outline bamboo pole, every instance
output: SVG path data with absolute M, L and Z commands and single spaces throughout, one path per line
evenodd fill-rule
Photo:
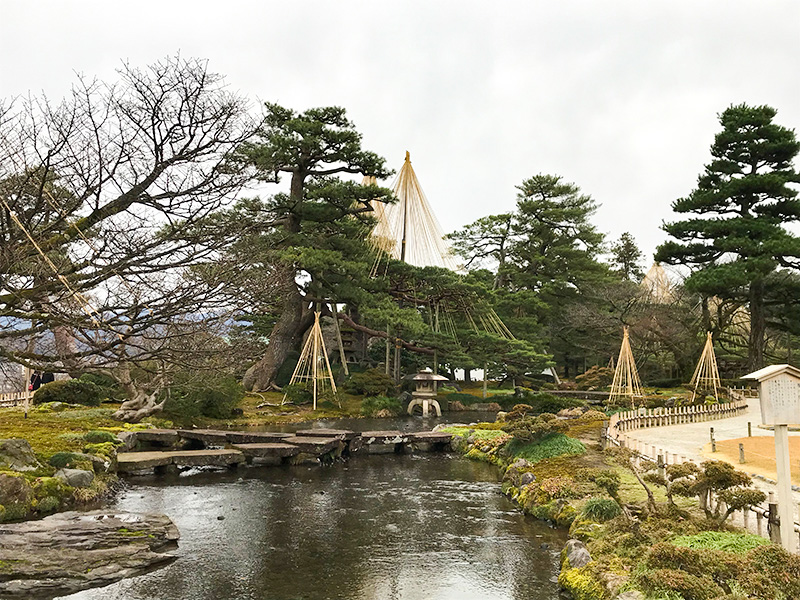
M 334 302 L 333 307 L 333 315 L 335 331 L 336 333 L 341 362 L 345 376 L 349 376 L 349 370 L 345 353 L 338 318 L 337 306 Z

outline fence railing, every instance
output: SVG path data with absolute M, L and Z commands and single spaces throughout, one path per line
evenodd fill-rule
M 745 398 L 739 398 L 731 402 L 709 405 L 670 407 L 672 408 L 639 409 L 617 413 L 610 418 L 608 429 L 608 435 L 616 441 L 623 432 L 644 428 L 691 423 L 720 419 L 738 415 L 746 409 L 748 404 Z
M 757 391 L 750 388 L 729 388 L 729 397 L 734 398 L 732 402 L 717 405 L 680 407 L 652 409 L 642 409 L 617 413 L 610 418 L 607 429 L 603 433 L 604 443 L 619 447 L 625 447 L 634 451 L 637 461 L 649 461 L 661 469 L 667 465 L 695 461 L 677 453 L 671 453 L 654 445 L 645 443 L 630 436 L 626 432 L 644 428 L 706 421 L 735 416 L 744 411 L 748 405 L 747 398 L 758 397 Z M 756 531 L 759 536 L 767 537 L 776 543 L 780 543 L 777 532 L 779 521 L 774 495 L 770 492 L 768 501 L 763 506 L 751 506 L 740 512 L 744 530 Z M 800 523 L 795 522 L 792 527 L 800 543 Z M 751 527 L 751 515 L 755 517 L 755 528 Z
M 20 392 L 0 393 L 0 407 L 5 407 L 16 406 L 24 403 L 26 398 L 30 392 L 24 391 Z

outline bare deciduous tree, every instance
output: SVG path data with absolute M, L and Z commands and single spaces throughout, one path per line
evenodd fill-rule
M 177 343 L 210 315 L 217 320 L 229 307 L 227 293 L 223 286 L 208 284 L 217 278 L 200 277 L 204 270 L 233 268 L 223 264 L 211 265 L 221 241 L 203 235 L 197 225 L 232 199 L 249 179 L 249 173 L 228 158 L 257 128 L 242 97 L 227 90 L 221 77 L 208 71 L 205 61 L 170 58 L 143 69 L 124 64 L 114 85 L 81 77 L 69 96 L 58 103 L 43 97 L 29 97 L 0 103 L 0 358 L 47 369 L 105 369 L 117 374 L 124 386 L 136 384 L 125 372 L 129 363 L 182 361 L 193 344 Z M 138 411 L 156 408 L 154 398 L 138 407 Z M 177 336 L 176 323 L 184 324 Z

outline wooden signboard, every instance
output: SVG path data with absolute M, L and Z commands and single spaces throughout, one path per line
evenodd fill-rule
M 759 394 L 763 425 L 791 424 L 800 424 L 800 370 L 788 365 L 774 365 L 749 374 L 743 378 L 757 381 L 759 385 Z
M 797 540 L 794 530 L 794 502 L 792 497 L 788 432 L 788 425 L 800 423 L 800 370 L 788 364 L 767 366 L 742 378 L 758 382 L 759 388 L 759 398 L 763 424 L 772 426 L 774 431 L 778 500 L 779 527 L 781 542 L 784 549 L 791 553 L 796 552 Z

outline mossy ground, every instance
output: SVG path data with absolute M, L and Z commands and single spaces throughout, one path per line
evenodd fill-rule
M 601 423 L 577 423 L 571 430 L 579 429 L 585 452 L 567 454 L 568 444 L 557 444 L 565 450 L 561 455 L 541 458 L 523 467 L 512 465 L 519 455 L 492 443 L 503 439 L 490 425 L 473 426 L 468 432 L 453 430 L 461 435 L 456 446 L 469 457 L 498 464 L 505 472 L 503 491 L 515 500 L 526 513 L 570 529 L 571 535 L 587 543 L 593 561 L 584 567 L 572 568 L 565 560 L 558 581 L 578 600 L 613 598 L 625 590 L 639 590 L 650 600 L 741 600 L 748 598 L 783 600 L 795 597 L 795 590 L 800 588 L 800 557 L 792 557 L 773 545 L 764 545 L 761 540 L 730 527 L 720 532 L 715 524 L 706 520 L 695 499 L 675 497 L 676 507 L 669 507 L 664 489 L 651 485 L 658 507 L 658 514 L 648 514 L 646 492 L 629 469 L 601 449 L 599 442 Z M 594 483 L 591 474 L 610 470 L 620 478 L 618 494 L 622 504 L 638 516 L 632 522 L 624 515 L 593 518 L 583 511 L 589 499 L 609 497 Z M 529 471 L 536 479 L 523 486 L 521 476 Z M 771 573 L 767 576 L 761 574 L 766 568 Z M 718 566 L 737 565 L 736 569 Z M 536 459 L 537 452 L 527 452 Z

